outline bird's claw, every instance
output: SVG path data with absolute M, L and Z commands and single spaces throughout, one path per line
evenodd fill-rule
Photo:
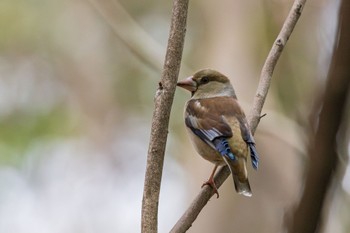
M 202 188 L 207 185 L 208 185 L 213 189 L 217 196 L 218 199 L 219 197 L 219 193 L 217 188 L 213 179 L 209 179 L 209 180 L 203 183 L 201 187 Z

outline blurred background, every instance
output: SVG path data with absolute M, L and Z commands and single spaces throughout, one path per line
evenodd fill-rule
M 141 204 L 151 119 L 153 110 L 153 99 L 161 73 L 169 31 L 172 1 L 102 0 L 45 0 L 1 0 L 0 6 L 0 233 L 17 233 L 140 232 Z M 285 212 L 295 206 L 300 197 L 310 131 L 315 122 L 309 122 L 326 80 L 336 32 L 339 2 L 335 0 L 309 0 L 275 70 L 273 81 L 263 112 L 268 114 L 261 121 L 255 136 L 261 159 L 259 170 L 248 169 L 254 196 L 249 199 L 236 194 L 230 177 L 222 187 L 219 199 L 212 198 L 188 232 L 258 232 L 263 233 L 282 232 Z M 190 1 L 187 31 L 180 80 L 197 70 L 208 67 L 216 69 L 230 77 L 242 106 L 248 115 L 258 83 L 261 68 L 272 45 L 293 2 L 289 0 L 265 0 L 261 1 L 224 0 L 219 1 Z M 187 137 L 182 117 L 184 103 L 191 96 L 183 90 L 177 90 L 172 111 L 159 205 L 159 232 L 168 232 L 199 191 L 202 183 L 208 178 L 213 166 L 196 154 Z M 341 233 L 350 232 L 350 168 L 344 161 L 327 200 L 327 212 L 324 216 L 324 232 Z M 349 127 L 345 128 L 338 150 L 343 159 L 349 155 Z

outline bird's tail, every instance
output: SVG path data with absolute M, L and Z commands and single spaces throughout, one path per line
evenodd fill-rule
M 236 192 L 245 196 L 250 197 L 252 196 L 252 192 L 250 186 L 248 178 L 243 181 L 240 181 L 238 175 L 232 174 L 236 191 Z
M 246 160 L 243 158 L 237 158 L 233 161 L 228 159 L 227 157 L 223 157 L 231 172 L 233 179 L 236 191 L 236 192 L 245 196 L 250 197 L 252 196 L 252 193 L 247 175 L 246 164 Z

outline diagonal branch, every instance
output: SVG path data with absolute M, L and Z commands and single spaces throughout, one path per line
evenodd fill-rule
M 113 31 L 126 47 L 137 57 L 151 68 L 158 72 L 162 69 L 163 51 L 162 46 L 153 39 L 132 17 L 119 1 L 115 0 L 88 0 L 96 10 L 104 19 L 107 24 L 111 27 Z
M 118 0 L 88 0 L 91 4 L 96 10 L 104 19 L 105 21 L 111 28 L 115 34 L 128 49 L 145 64 L 149 67 L 157 72 L 162 69 L 162 64 L 164 57 L 163 50 L 163 46 L 159 43 L 145 30 L 141 27 L 138 23 L 123 6 Z M 181 70 L 184 72 L 192 70 L 183 62 Z
M 188 6 L 188 0 L 174 0 L 172 14 L 170 30 L 165 60 L 162 75 L 155 98 L 155 107 L 153 115 L 150 140 L 148 152 L 144 188 L 143 194 L 142 207 L 141 227 L 143 233 L 157 233 L 158 217 L 158 205 L 165 150 L 167 137 L 170 113 L 181 63 L 182 54 L 186 29 L 186 25 Z
M 295 0 L 293 5 L 288 15 L 278 36 L 271 49 L 263 67 L 258 88 L 255 96 L 252 110 L 248 120 L 252 133 L 254 133 L 260 120 L 260 115 L 269 89 L 274 69 L 281 54 L 301 14 L 306 1 L 307 0 Z M 179 233 L 186 232 L 190 227 L 209 200 L 214 193 L 214 191 L 206 185 L 200 192 L 185 212 L 172 229 L 170 233 Z M 220 187 L 230 174 L 228 167 L 224 165 L 215 176 L 215 182 L 218 188 Z
M 262 69 L 260 79 L 259 85 L 254 99 L 253 106 L 250 116 L 248 121 L 250 125 L 252 133 L 254 133 L 260 120 L 260 116 L 270 85 L 272 77 L 273 72 L 279 58 L 293 30 L 302 12 L 304 6 L 307 0 L 295 0 L 293 5 L 285 21 L 281 30 L 270 51 Z

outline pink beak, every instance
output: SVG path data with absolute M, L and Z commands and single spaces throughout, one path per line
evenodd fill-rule
M 178 86 L 183 88 L 191 92 L 193 92 L 197 90 L 197 85 L 195 81 L 192 80 L 193 76 L 191 76 L 183 80 L 178 82 L 177 85 Z

